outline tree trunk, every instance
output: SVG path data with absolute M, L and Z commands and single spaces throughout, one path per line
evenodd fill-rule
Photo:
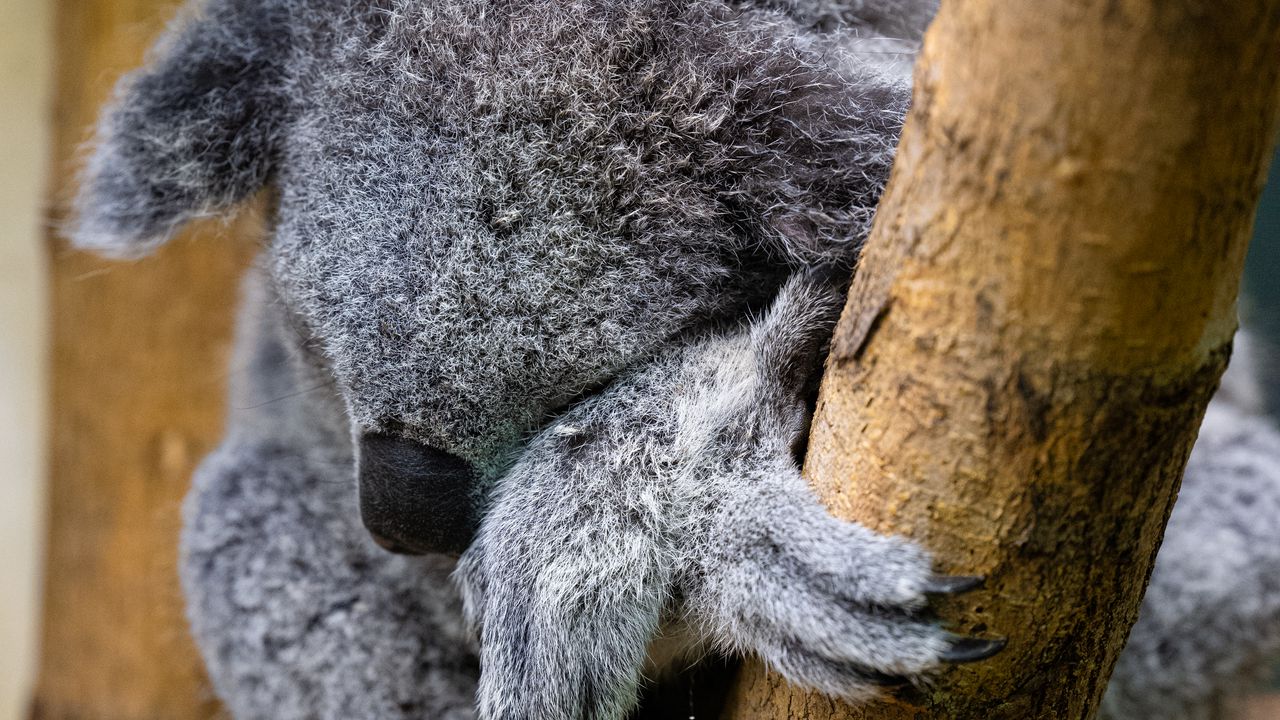
M 176 569 L 180 503 L 195 463 L 218 442 L 223 418 L 223 392 L 237 278 L 252 253 L 252 243 L 211 236 L 255 236 L 250 222 L 228 231 L 209 227 L 192 233 L 199 241 L 178 240 L 154 258 L 133 264 L 112 263 L 73 251 L 51 237 L 52 303 L 50 506 L 40 668 L 33 718 L 65 720 L 197 720 L 219 714 L 186 626 Z M 55 212 L 71 194 L 76 152 L 120 72 L 135 66 L 176 5 L 165 0 L 59 0 L 57 10 L 58 49 Z
M 1092 717 L 1136 614 L 1198 424 L 1230 351 L 1239 276 L 1280 108 L 1280 1 L 1206 3 L 1187 0 L 970 0 L 944 3 L 917 65 L 915 96 L 893 177 L 834 341 L 812 434 L 806 473 L 837 515 L 919 540 L 934 552 L 941 571 L 987 576 L 986 588 L 938 608 L 958 632 L 1010 638 L 1008 648 L 993 660 L 948 670 L 935 685 L 857 709 L 794 690 L 756 665 L 744 671 L 728 716 L 796 720 L 944 718 L 1073 720 Z

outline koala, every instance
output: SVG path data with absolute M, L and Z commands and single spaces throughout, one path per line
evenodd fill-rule
M 909 99 L 910 56 L 935 7 L 926 0 L 571 0 L 561 3 L 471 0 L 209 0 L 188 8 L 104 112 L 84 174 L 72 236 L 78 246 L 117 256 L 139 256 L 162 244 L 191 219 L 222 213 L 268 189 L 273 229 L 243 293 L 226 439 L 199 467 L 185 509 L 181 571 L 191 625 L 217 692 L 236 718 L 618 719 L 653 710 L 656 683 L 706 659 L 754 653 L 795 683 L 852 701 L 922 678 L 944 663 L 984 660 L 1003 646 L 999 637 L 956 637 L 928 612 L 930 597 L 973 590 L 981 579 L 936 575 L 924 549 L 828 516 L 799 476 L 797 459 L 826 341 L 886 180 Z M 1273 646 L 1278 609 L 1256 601 L 1263 580 L 1212 599 L 1193 583 L 1210 550 L 1160 559 L 1149 605 L 1134 632 L 1133 661 L 1118 672 L 1113 706 L 1126 713 L 1169 684 L 1188 689 L 1185 706 Z M 1277 567 L 1257 543 L 1280 536 L 1265 510 L 1280 493 L 1280 440 L 1254 421 L 1245 462 L 1212 462 L 1202 471 L 1211 487 L 1233 472 L 1243 489 L 1170 525 L 1170 547 L 1216 523 L 1261 579 Z M 1187 663 L 1167 662 L 1173 640 L 1194 614 L 1232 602 L 1233 624 L 1218 647 L 1186 643 Z

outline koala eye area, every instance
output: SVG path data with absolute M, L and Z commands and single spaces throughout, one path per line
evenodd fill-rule
M 477 475 L 470 464 L 451 454 L 401 436 L 376 432 L 362 435 L 358 442 L 357 468 L 360 512 L 363 523 L 376 542 L 385 549 L 400 554 L 419 555 L 433 553 L 459 555 L 469 546 L 477 530 L 479 513 L 472 499 Z

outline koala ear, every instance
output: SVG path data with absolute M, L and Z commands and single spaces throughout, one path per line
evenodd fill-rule
M 114 256 L 136 258 L 164 242 L 192 218 L 219 213 L 264 186 L 273 171 L 281 135 L 289 110 L 283 89 L 286 60 L 291 46 L 287 12 L 280 0 L 212 0 L 198 8 L 189 8 L 157 45 L 148 64 L 120 80 L 110 106 L 103 113 L 82 174 L 69 235 L 76 246 Z

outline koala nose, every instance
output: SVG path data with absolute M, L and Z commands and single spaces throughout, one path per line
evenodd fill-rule
M 472 499 L 475 473 L 469 464 L 453 455 L 414 441 L 388 434 L 372 433 L 359 438 L 358 457 L 359 496 L 362 521 L 377 543 L 389 551 L 404 554 L 446 553 L 459 555 L 469 545 L 476 531 L 477 519 Z

